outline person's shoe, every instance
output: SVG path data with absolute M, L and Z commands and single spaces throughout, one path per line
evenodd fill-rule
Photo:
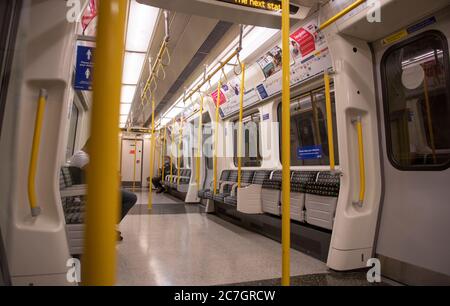
M 163 192 L 165 190 L 163 188 L 159 188 L 156 192 L 158 194 Z

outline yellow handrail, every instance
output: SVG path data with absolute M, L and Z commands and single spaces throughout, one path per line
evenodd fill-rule
M 359 167 L 360 185 L 359 192 L 359 196 L 358 200 L 355 204 L 362 206 L 365 198 L 366 183 L 365 174 L 365 168 L 364 147 L 363 136 L 362 119 L 359 115 L 353 122 L 356 126 L 358 139 L 358 145 Z
M 213 194 L 216 195 L 217 193 L 217 176 L 218 172 L 217 165 L 217 159 L 218 139 L 219 117 L 219 110 L 221 99 L 221 88 L 222 86 L 220 78 L 218 82 L 217 95 L 216 103 L 215 122 L 214 137 L 213 168 Z
M 154 154 L 156 141 L 155 140 L 155 99 L 153 94 L 152 97 L 152 111 L 151 132 L 151 140 L 150 157 L 150 161 L 149 165 L 150 169 L 149 176 L 149 184 L 148 205 L 148 209 L 151 210 L 152 208 L 153 201 L 152 196 L 153 195 L 152 190 L 152 181 L 154 169 Z
M 40 214 L 41 210 L 37 202 L 36 190 L 35 190 L 37 166 L 39 154 L 39 150 L 41 137 L 43 120 L 44 116 L 46 103 L 47 99 L 47 92 L 45 89 L 41 89 L 39 94 L 37 111 L 36 114 L 34 131 L 32 147 L 30 161 L 29 165 L 28 182 L 28 191 L 29 203 L 31 211 L 31 216 L 36 217 Z
M 282 0 L 282 72 L 283 76 L 282 93 L 282 171 L 282 286 L 290 286 L 290 199 L 290 153 L 290 86 L 290 52 L 289 39 L 290 33 L 289 0 Z
M 334 129 L 333 123 L 332 112 L 331 98 L 330 87 L 330 79 L 329 75 L 327 71 L 325 71 L 324 76 L 325 89 L 326 105 L 327 128 L 328 138 L 329 157 L 330 161 L 330 169 L 331 171 L 335 171 L 335 164 L 334 143 L 334 133 L 333 129 Z
M 200 97 L 199 123 L 198 133 L 198 145 L 196 163 L 196 176 L 197 190 L 201 189 L 200 188 L 200 170 L 201 166 L 200 164 L 201 160 L 202 148 L 202 135 L 203 115 L 203 110 L 204 98 L 202 94 Z
M 205 84 L 211 80 L 214 75 L 223 69 L 241 50 L 240 48 L 237 48 L 231 55 L 222 62 L 221 63 L 212 73 L 208 75 L 208 77 L 204 79 L 201 83 L 188 94 L 184 100 L 185 101 L 189 100 L 195 93 L 200 91 L 204 84 Z
M 124 0 L 111 0 L 109 1 L 101 1 L 99 8 L 97 35 L 96 61 L 94 69 L 92 123 L 90 149 L 90 165 L 87 173 L 88 191 L 86 210 L 86 218 L 82 275 L 82 281 L 84 285 L 114 285 L 116 272 L 116 249 L 117 237 L 116 228 L 119 212 L 119 181 L 117 169 L 119 158 L 119 140 L 118 136 L 119 130 L 120 101 L 123 61 L 126 13 L 128 1 Z
M 241 184 L 242 162 L 242 140 L 243 134 L 242 136 L 243 128 L 243 115 L 244 101 L 244 97 L 245 85 L 244 87 L 245 79 L 245 65 L 243 62 L 241 65 L 242 75 L 241 74 L 240 96 L 240 104 L 239 119 L 238 140 L 238 188 L 241 188 Z
M 182 138 L 183 130 L 182 132 L 183 124 L 183 115 L 180 120 L 178 138 L 179 136 L 178 144 L 177 153 L 178 151 L 177 162 L 177 185 L 179 185 L 180 179 L 181 169 L 180 171 L 181 165 L 182 154 L 181 150 Z
M 322 24 L 320 25 L 319 30 L 322 30 L 326 28 L 335 22 L 340 19 L 348 13 L 356 8 L 365 2 L 367 1 L 365 0 L 358 0 L 353 3 L 328 20 Z

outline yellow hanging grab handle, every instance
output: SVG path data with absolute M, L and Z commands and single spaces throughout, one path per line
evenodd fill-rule
M 31 215 L 36 218 L 41 212 L 41 210 L 37 203 L 37 199 L 35 187 L 36 182 L 37 162 L 38 164 L 39 151 L 42 129 L 43 120 L 44 116 L 46 103 L 47 99 L 47 92 L 45 89 L 41 89 L 39 94 L 38 105 L 36 115 L 35 124 L 31 154 L 29 166 L 28 185 L 28 191 L 29 203 L 31 211 Z
M 358 202 L 354 203 L 355 204 L 359 206 L 362 206 L 365 198 L 366 182 L 365 173 L 365 168 L 364 147 L 363 136 L 362 119 L 359 115 L 357 118 L 352 121 L 355 125 L 357 130 L 358 142 L 358 146 L 359 166 L 360 182 L 359 197 Z

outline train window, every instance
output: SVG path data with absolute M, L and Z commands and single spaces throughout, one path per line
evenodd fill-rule
M 291 166 L 311 166 L 330 165 L 327 130 L 325 98 L 324 88 L 307 93 L 291 101 Z M 334 133 L 335 160 L 337 165 L 339 162 L 338 145 L 334 91 L 333 87 L 331 92 Z M 278 115 L 280 126 L 279 130 L 281 140 L 281 102 L 278 107 Z M 281 158 L 281 145 L 280 147 L 280 160 Z
M 387 148 L 390 161 L 397 168 L 401 170 L 437 170 L 448 167 L 450 163 L 450 92 L 449 55 L 447 41 L 443 35 L 436 31 L 430 31 L 411 39 L 388 50 L 383 58 L 382 65 Z
M 74 104 L 73 102 L 70 116 L 68 141 L 67 143 L 66 154 L 66 158 L 68 161 L 75 152 L 75 148 L 77 132 L 78 123 L 79 115 L 79 110 L 75 103 Z
M 257 112 L 243 118 L 243 127 L 242 152 L 242 156 L 241 160 L 242 164 L 242 167 L 261 167 L 262 159 L 260 151 L 260 114 L 261 113 Z M 238 164 L 238 138 L 239 122 L 235 121 L 233 125 L 234 133 L 233 144 L 234 142 L 234 163 L 237 168 Z

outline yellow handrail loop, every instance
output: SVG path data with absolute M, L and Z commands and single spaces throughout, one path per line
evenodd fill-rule
M 167 61 L 168 62 L 164 63 L 161 58 L 161 64 L 165 67 L 169 66 L 171 62 L 171 58 L 169 50 L 167 45 L 167 43 L 164 51 L 164 54 L 162 55 L 166 54 L 167 60 Z
M 351 123 L 355 124 L 357 132 L 358 142 L 358 146 L 359 168 L 360 183 L 359 192 L 359 196 L 358 201 L 353 204 L 360 206 L 361 208 L 364 202 L 366 189 L 365 166 L 364 148 L 363 135 L 362 120 L 361 116 L 359 116 L 351 121 L 353 122 Z
M 38 162 L 40 145 L 45 108 L 47 100 L 47 92 L 45 89 L 41 89 L 39 94 L 38 103 L 36 114 L 34 132 L 29 166 L 28 183 L 28 191 L 29 203 L 32 217 L 37 217 L 41 213 L 41 209 L 37 202 L 36 190 L 35 190 L 37 166 Z

